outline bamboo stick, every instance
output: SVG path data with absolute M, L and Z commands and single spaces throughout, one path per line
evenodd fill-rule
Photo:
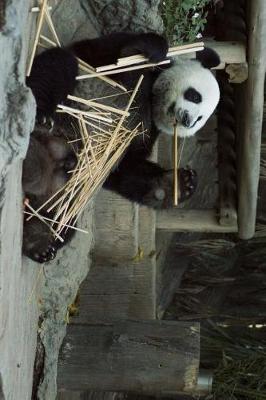
M 50 13 L 46 7 L 45 12 L 45 19 L 50 30 L 54 38 L 57 45 L 57 46 L 61 47 L 61 45 L 56 31 L 51 17 Z
M 38 16 L 37 25 L 36 34 L 34 42 L 32 51 L 29 62 L 26 75 L 29 76 L 30 74 L 34 58 L 39 40 L 40 34 L 43 25 L 44 15 L 45 17 L 45 12 L 47 5 L 48 0 L 43 0 L 42 5 L 41 3 L 40 11 Z
M 40 7 L 32 7 L 31 10 L 31 12 L 35 13 L 36 12 L 40 12 Z M 49 10 L 52 10 L 52 7 L 50 6 L 46 8 Z
M 101 72 L 120 68 L 124 66 L 129 66 L 129 65 L 141 63 L 149 61 L 149 59 L 144 56 L 140 55 L 136 55 L 136 56 L 127 57 L 119 59 L 120 61 L 115 64 L 111 64 L 99 67 L 96 68 L 96 72 Z M 182 49 L 174 48 L 170 49 L 166 56 L 167 57 L 171 57 L 179 55 L 181 55 L 193 52 L 202 51 L 204 48 L 204 46 L 197 46 L 191 47 L 185 46 L 189 48 Z M 161 65 L 160 61 L 157 65 Z
M 153 67 L 155 66 L 167 64 L 171 62 L 170 60 L 165 60 L 159 63 L 150 63 L 142 65 L 133 66 L 125 68 L 121 68 L 116 70 L 112 70 L 96 73 L 85 75 L 77 76 L 76 79 L 79 80 L 87 79 L 91 78 L 100 77 L 106 75 L 111 75 L 129 71 L 137 70 L 147 68 Z
M 178 206 L 178 183 L 179 183 L 178 180 L 178 136 L 177 123 L 175 123 L 174 127 L 173 146 L 173 162 L 174 182 L 174 206 Z
M 178 46 L 176 46 L 170 47 L 166 57 L 171 57 L 172 53 L 177 52 L 175 51 L 180 51 L 184 50 L 191 49 L 191 51 L 195 52 L 195 48 L 199 47 L 200 48 L 204 47 L 204 42 L 196 42 L 196 43 Z M 127 64 L 128 62 L 136 60 L 146 61 L 150 61 L 146 57 L 140 54 L 136 55 L 120 58 L 117 61 L 117 65 L 121 64 L 120 65 L 122 66 L 125 62 Z
M 75 96 L 71 95 L 68 95 L 68 98 L 77 102 L 93 107 L 105 110 L 116 113 L 123 116 L 125 113 L 127 118 L 130 114 L 130 113 L 123 110 L 112 107 L 104 104 L 98 103 L 88 99 L 88 100 Z
M 98 78 L 104 81 L 104 82 L 109 84 L 114 87 L 117 88 L 121 89 L 123 92 L 127 92 L 127 88 L 125 87 L 121 84 L 105 76 L 100 77 Z M 84 70 L 87 72 L 95 72 L 95 68 L 94 68 L 85 62 L 81 59 L 77 57 L 76 57 L 79 63 L 79 65 L 80 69 Z
M 74 113 L 81 114 L 88 117 L 89 118 L 96 119 L 107 122 L 112 123 L 113 121 L 112 119 L 104 117 L 98 114 L 92 112 L 76 109 L 75 108 L 59 104 L 58 107 L 59 108 L 64 111 Z

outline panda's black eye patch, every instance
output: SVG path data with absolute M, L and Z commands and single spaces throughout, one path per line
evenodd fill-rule
M 194 103 L 198 104 L 202 102 L 202 97 L 200 93 L 196 90 L 193 88 L 191 87 L 187 89 L 184 94 L 184 98 L 189 101 Z

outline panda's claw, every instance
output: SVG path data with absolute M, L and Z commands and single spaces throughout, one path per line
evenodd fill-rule
M 179 183 L 180 181 L 179 190 L 179 202 L 182 202 L 186 200 L 192 196 L 196 189 L 197 185 L 197 176 L 196 171 L 190 168 L 188 169 L 181 168 L 180 170 L 179 168 Z
M 47 132 L 52 132 L 54 125 L 54 119 L 52 117 L 41 114 L 42 115 L 38 115 L 36 120 L 37 124 L 41 126 L 46 128 L 49 131 Z
M 35 261 L 41 263 L 43 263 L 48 262 L 52 260 L 56 257 L 56 253 L 57 253 L 56 249 L 53 245 L 49 244 L 48 244 L 47 248 L 39 252 L 38 251 L 34 251 L 31 258 Z

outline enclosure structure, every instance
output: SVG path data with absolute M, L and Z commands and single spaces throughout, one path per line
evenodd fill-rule
M 225 42 L 207 43 L 220 54 L 222 62 L 218 69 L 223 69 L 228 75 L 228 81 L 222 73 L 217 74 L 221 89 L 221 99 L 218 109 L 218 140 L 219 200 L 219 207 L 211 209 L 197 209 L 183 210 L 175 209 L 158 213 L 156 225 L 159 230 L 180 231 L 223 232 L 238 232 L 240 239 L 250 239 L 254 234 L 255 230 L 256 210 L 258 191 L 260 160 L 261 134 L 262 124 L 265 70 L 265 22 L 266 14 L 265 1 L 239 1 L 231 5 L 231 16 L 227 16 L 232 22 L 234 29 L 234 37 L 239 41 L 233 43 Z
M 165 393 L 165 389 L 160 392 L 154 387 L 135 381 L 134 366 L 141 368 L 141 361 L 145 362 L 145 355 L 121 358 L 120 370 L 115 363 L 109 366 L 107 360 L 104 368 L 97 369 L 96 377 L 90 367 L 89 354 L 85 354 L 84 341 L 91 347 L 90 339 L 86 340 L 97 326 L 99 337 L 97 347 L 102 355 L 101 359 L 114 360 L 120 351 L 114 355 L 113 351 L 119 341 L 122 347 L 125 342 L 129 346 L 148 345 L 149 341 L 142 333 L 143 343 L 135 335 L 131 336 L 126 328 L 120 331 L 120 321 L 131 319 L 144 321 L 160 318 L 163 313 L 166 291 L 171 292 L 169 279 L 167 288 L 159 289 L 158 283 L 162 261 L 165 255 L 165 245 L 169 243 L 167 234 L 178 231 L 211 232 L 221 233 L 230 232 L 238 232 L 240 237 L 246 239 L 253 236 L 255 225 L 260 153 L 259 155 L 263 100 L 260 90 L 263 90 L 265 67 L 265 52 L 261 45 L 261 41 L 265 35 L 266 3 L 260 0 L 247 2 L 242 1 L 234 2 L 231 19 L 235 25 L 235 40 L 205 43 L 219 52 L 222 61 L 216 73 L 221 84 L 221 101 L 215 121 L 218 128 L 218 141 L 219 207 L 181 208 L 156 212 L 129 203 L 115 195 L 104 192 L 100 195 L 96 210 L 96 244 L 92 269 L 82 286 L 79 297 L 79 315 L 72 318 L 70 328 L 64 342 L 59 367 L 58 379 L 60 399 L 67 399 L 67 394 L 72 393 L 73 398 L 80 399 L 85 391 L 100 389 L 94 382 L 105 382 L 100 386 L 104 390 L 126 390 L 142 393 Z M 166 143 L 163 139 L 159 144 L 157 153 L 153 156 L 161 161 L 171 150 L 171 143 Z M 145 373 L 148 377 L 156 376 L 158 365 L 154 360 Z M 180 387 L 176 381 L 171 393 L 186 392 L 184 386 Z M 131 380 L 122 371 L 124 366 L 132 371 Z M 111 333 L 106 339 L 105 328 L 109 330 L 111 325 L 117 334 Z M 118 380 L 118 369 L 126 380 Z M 158 336 L 154 333 L 153 339 L 162 343 Z M 74 372 L 82 369 L 82 377 Z M 254 79 L 259 82 L 260 88 L 254 85 Z M 177 260 L 180 267 L 182 263 L 182 256 Z M 198 392 L 196 383 L 191 391 Z M 250 129 L 255 120 L 256 128 Z M 248 169 L 247 179 L 243 176 Z M 77 390 L 79 384 L 82 391 Z
M 67 399 L 67 392 L 73 392 L 71 398 L 80 399 L 81 393 L 76 387 L 80 383 L 82 390 L 95 389 L 95 383 L 88 379 L 89 370 L 85 365 L 90 362 L 89 354 L 82 355 L 86 346 L 95 346 L 93 341 L 96 337 L 99 348 L 110 363 L 103 366 L 97 377 L 99 383 L 106 374 L 111 374 L 112 361 L 122 354 L 122 365 L 114 364 L 116 368 L 134 370 L 134 362 L 141 368 L 146 368 L 144 360 L 126 356 L 121 350 L 125 344 L 133 351 L 145 346 L 152 351 L 158 348 L 164 353 L 168 339 L 162 336 L 161 326 L 171 334 L 173 358 L 181 379 L 170 388 L 172 392 L 197 390 L 199 329 L 193 322 L 188 328 L 178 324 L 171 325 L 156 320 L 150 329 L 148 322 L 162 316 L 158 306 L 162 296 L 157 286 L 161 261 L 164 257 L 168 232 L 180 231 L 229 232 L 239 232 L 242 239 L 252 236 L 254 229 L 257 191 L 262 100 L 260 91 L 263 86 L 265 67 L 265 52 L 262 47 L 265 27 L 265 1 L 249 1 L 249 51 L 245 41 L 246 36 L 245 15 L 242 1 L 238 1 L 238 18 L 233 17 L 244 38 L 235 42 L 211 43 L 221 55 L 222 61 L 221 67 L 227 71 L 231 80 L 235 82 L 230 86 L 226 80 L 222 89 L 227 117 L 221 112 L 220 123 L 221 140 L 219 144 L 220 166 L 220 206 L 206 209 L 180 209 L 159 213 L 129 203 L 113 194 L 103 192 L 98 199 L 96 213 L 96 244 L 93 267 L 80 292 L 79 315 L 72 319 L 72 324 L 63 346 L 58 379 L 61 399 Z M 5 292 L 1 292 L 1 328 L 0 347 L 10 368 L 10 372 L 0 364 L 0 382 L 5 396 L 8 386 L 14 400 L 21 396 L 27 397 L 30 391 L 30 381 L 35 341 L 33 337 L 37 326 L 38 311 L 35 302 L 33 312 L 32 294 L 37 278 L 36 266 L 21 264 L 19 230 L 14 229 L 7 235 L 7 226 L 11 229 L 10 214 L 15 222 L 22 208 L 16 203 L 21 165 L 20 161 L 1 175 L 5 181 L 5 205 L 1 214 L 1 234 L 5 233 L 1 246 L 1 281 L 4 275 Z M 152 392 L 151 381 L 142 383 L 141 388 L 135 377 L 125 375 L 123 386 L 114 374 L 115 382 L 111 380 L 112 376 L 108 375 L 110 385 L 104 389 L 121 389 Z M 179 328 L 186 335 L 188 331 L 194 332 L 192 336 L 195 346 L 189 340 L 187 348 L 193 350 L 187 365 L 180 371 L 178 360 L 182 359 L 179 342 L 180 338 L 176 333 Z M 68 262 L 69 253 L 64 253 L 59 262 L 46 269 L 49 279 L 58 282 L 58 287 L 63 286 L 64 263 Z M 151 376 L 161 372 L 160 377 L 166 379 L 169 370 L 154 359 L 153 364 L 148 366 Z M 21 135 L 16 135 L 13 143 L 7 135 L 8 150 L 12 150 L 22 158 L 25 154 L 27 138 L 20 152 L 16 151 Z M 27 355 L 27 367 L 22 369 L 19 361 L 15 367 L 17 385 L 11 385 L 14 374 L 14 361 L 22 353 Z M 12 37 L 12 28 L 9 33 L 15 42 L 14 46 L 7 46 L 9 38 L 5 36 L 4 49 L 19 49 L 19 36 L 16 28 Z M 33 112 L 23 133 L 27 137 L 31 129 L 34 117 Z M 8 354 L 6 346 L 13 334 L 15 339 L 13 351 Z M 134 331 L 130 322 L 116 322 L 129 319 L 144 320 L 135 326 Z M 237 103 L 239 109 L 235 114 L 240 116 L 240 121 L 236 121 L 232 111 Z M 83 382 L 79 381 L 78 366 L 83 367 Z M 184 385 L 187 371 L 191 379 L 192 385 Z M 10 264 L 9 257 L 16 247 L 16 258 Z M 0 5 L 0 27 L 5 16 Z M 4 147 L 1 152 L 3 161 L 8 153 Z M 22 297 L 13 296 L 12 285 Z M 21 11 L 21 23 L 26 21 L 26 14 Z M 165 151 L 159 143 L 158 156 Z M 237 160 L 239 177 L 237 181 L 235 164 Z M 79 245 L 77 240 L 69 252 L 75 252 L 74 247 Z M 21 132 L 19 123 L 13 132 Z M 30 110 L 33 104 L 27 94 Z M 64 324 L 64 316 L 60 315 L 60 323 Z M 10 71 L 18 73 L 16 68 L 11 67 Z M 70 274 L 74 271 L 70 261 Z M 81 337 L 80 347 L 75 345 Z M 240 84 L 247 79 L 247 72 L 249 76 L 247 83 Z M 13 310 L 21 310 L 18 316 Z M 66 380 L 68 372 L 72 380 Z M 61 269 L 62 276 L 55 273 Z M 13 1 L 14 11 L 18 6 Z M 8 302 L 8 298 L 13 298 L 14 302 Z M 163 292 L 169 292 L 169 285 Z M 18 339 L 16 332 L 22 333 Z M 76 361 L 72 365 L 67 360 Z M 222 158 L 225 153 L 229 159 Z M 30 115 L 28 108 L 25 114 Z M 15 354 L 18 347 L 21 351 Z M 56 342 L 57 337 L 52 330 Z M 256 102 L 249 104 L 255 98 Z M 26 336 L 29 331 L 32 336 Z M 55 369 L 53 364 L 52 375 Z M 73 342 L 73 347 L 68 346 Z

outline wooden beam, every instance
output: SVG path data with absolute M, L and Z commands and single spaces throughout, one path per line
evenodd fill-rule
M 64 341 L 58 367 L 58 390 L 81 390 L 124 391 L 139 393 L 161 394 L 186 392 L 192 394 L 197 386 L 197 381 L 200 353 L 200 331 L 198 323 L 165 321 L 128 321 L 112 323 L 106 322 L 102 324 L 69 326 L 67 335 Z
M 160 229 L 168 231 L 179 231 L 202 232 L 213 232 L 217 233 L 238 232 L 237 222 L 236 221 L 230 225 L 220 225 L 218 220 L 219 216 L 216 210 L 212 209 L 207 210 L 205 209 L 199 210 L 177 209 L 170 209 L 166 211 L 162 211 L 157 213 L 157 221 L 156 225 L 157 229 Z
M 255 225 L 257 205 L 257 198 L 260 168 L 261 135 L 263 116 L 264 92 L 264 88 L 266 61 L 266 4 L 265 0 L 253 0 L 249 2 L 250 6 L 249 43 L 249 56 L 248 60 L 249 68 L 249 75 L 248 80 L 245 86 L 245 101 L 242 116 L 244 120 L 243 132 L 239 132 L 239 140 L 242 144 L 238 167 L 239 177 L 238 187 L 239 197 L 238 211 L 239 225 L 239 235 L 241 239 L 249 239 L 253 237 L 255 230 Z
M 216 51 L 220 55 L 221 63 L 213 69 L 224 69 L 227 64 L 246 64 L 246 48 L 245 44 L 241 42 L 236 42 L 230 41 L 223 42 L 211 40 L 212 41 L 204 41 L 205 47 L 209 47 Z M 190 53 L 187 57 L 192 58 L 196 58 L 196 53 Z

